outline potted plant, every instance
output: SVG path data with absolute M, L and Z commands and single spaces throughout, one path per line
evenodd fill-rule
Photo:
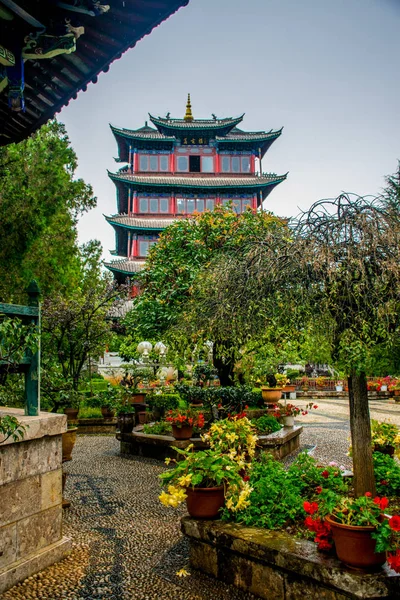
M 395 452 L 396 448 L 400 446 L 400 435 L 399 428 L 395 424 L 384 422 L 380 422 L 371 418 L 371 436 L 373 448 L 373 451 L 379 452 L 393 456 Z
M 393 569 L 400 573 L 400 517 L 396 515 L 389 518 L 385 515 L 385 511 L 388 506 L 388 500 L 384 497 L 378 497 L 372 498 L 370 491 L 358 498 L 348 497 L 341 497 L 331 490 L 323 490 L 319 496 L 319 502 L 305 502 L 303 506 L 307 516 L 305 522 L 306 527 L 317 534 L 315 540 L 321 549 L 327 549 L 333 539 L 338 558 L 349 567 L 367 571 L 376 569 L 383 565 L 386 559 Z
M 102 415 L 104 419 L 112 419 L 114 416 L 116 410 L 120 404 L 121 401 L 122 391 L 121 389 L 108 383 L 107 385 L 107 389 L 99 392 L 95 395 L 87 399 L 86 403 L 89 407 L 94 408 L 100 408 Z
M 301 387 L 302 391 L 307 392 L 309 389 L 309 380 L 308 376 L 304 375 L 301 379 Z
M 251 421 L 252 424 L 255 428 L 258 434 L 264 435 L 268 435 L 277 431 L 281 431 L 282 425 L 278 422 L 277 418 L 271 415 L 265 415 Z
M 389 387 L 389 391 L 394 393 L 392 394 L 396 397 L 400 396 L 400 379 L 393 379 Z
M 326 377 L 320 376 L 319 375 L 316 379 L 316 385 L 317 389 L 322 390 L 324 389 L 325 385 Z
M 199 412 L 200 413 L 195 412 L 191 409 L 178 409 L 174 411 L 170 409 L 167 414 L 166 421 L 171 424 L 173 437 L 178 440 L 183 440 L 190 439 L 192 436 L 194 427 L 201 429 L 204 427 L 205 422 L 203 413 Z
M 67 416 L 67 421 L 73 421 L 77 420 L 79 411 L 80 404 L 82 399 L 78 391 L 72 390 L 64 391 L 60 392 L 60 401 L 65 407 L 64 412 Z
M 163 491 L 159 497 L 160 501 L 166 506 L 177 507 L 181 502 L 186 501 L 188 512 L 193 518 L 208 519 L 216 518 L 225 504 L 229 510 L 236 511 L 248 507 L 251 488 L 241 475 L 242 466 L 227 454 L 222 452 L 218 449 L 210 449 L 194 453 L 191 447 L 186 450 L 175 449 L 181 456 L 183 460 L 175 461 L 166 458 L 167 464 L 174 462 L 173 468 L 160 475 L 163 485 L 168 489 Z
M 367 386 L 368 391 L 380 391 L 381 387 L 381 386 L 380 382 L 370 380 L 372 381 L 368 381 Z
M 279 404 L 275 406 L 275 410 L 274 415 L 277 418 L 282 419 L 284 426 L 289 427 L 294 427 L 294 418 L 301 413 L 303 416 L 307 415 L 309 410 L 318 408 L 319 407 L 311 402 L 308 403 L 304 409 L 298 407 L 290 403 L 286 404 Z
M 282 387 L 278 385 L 278 383 L 275 374 L 268 374 L 264 377 L 268 385 L 263 385 L 261 386 L 263 401 L 264 399 L 265 404 L 270 405 L 275 403 L 281 399 L 282 395 Z
M 343 390 L 343 379 L 339 379 L 335 381 L 335 390 L 338 392 L 342 392 Z

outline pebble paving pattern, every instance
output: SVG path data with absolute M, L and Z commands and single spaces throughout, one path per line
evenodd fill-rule
M 68 558 L 29 578 L 0 596 L 0 600 L 27 600 L 39 598 L 45 600 L 79 599 L 94 600 L 255 600 L 255 597 L 191 569 L 188 564 L 188 547 L 180 532 L 179 519 L 185 512 L 184 506 L 174 509 L 163 507 L 157 498 L 160 492 L 158 476 L 165 468 L 161 462 L 137 457 L 120 457 L 118 441 L 112 436 L 80 436 L 75 447 L 72 461 L 63 465 L 68 474 L 65 496 L 71 501 L 71 508 L 64 511 L 64 533 L 74 540 L 73 550 Z M 300 449 L 307 449 L 321 464 L 335 460 L 351 469 L 351 460 L 347 455 L 349 440 L 348 405 L 346 400 L 329 399 L 317 400 L 319 409 L 295 421 L 304 425 Z M 400 425 L 400 406 L 391 401 L 376 400 L 370 403 L 372 418 L 388 419 Z M 175 573 L 185 567 L 191 574 L 180 579 Z M 297 403 L 301 407 L 306 403 L 300 399 Z M 284 462 L 293 460 L 293 455 Z

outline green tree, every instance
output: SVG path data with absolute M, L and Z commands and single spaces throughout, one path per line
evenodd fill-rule
M 230 208 L 217 206 L 215 210 L 196 215 L 192 218 L 179 220 L 162 233 L 157 244 L 152 248 L 144 269 L 140 276 L 141 293 L 135 300 L 132 309 L 125 320 L 128 333 L 134 343 L 142 339 L 159 339 L 177 341 L 177 332 L 176 325 L 185 313 L 194 289 L 194 283 L 201 272 L 218 254 L 229 254 L 239 251 L 248 240 L 262 240 L 269 229 L 285 227 L 281 221 L 269 213 L 263 212 L 254 213 L 250 210 L 238 215 Z M 223 385 L 232 384 L 232 372 L 234 361 L 234 353 L 232 344 L 220 344 L 219 340 L 209 332 L 210 337 L 214 342 L 214 362 Z M 205 339 L 201 332 L 193 332 L 191 338 L 182 340 L 182 346 L 192 346 Z
M 0 299 L 13 302 L 23 300 L 23 291 L 32 279 L 37 279 L 44 297 L 57 289 L 61 294 L 79 284 L 80 259 L 78 250 L 76 226 L 79 215 L 95 206 L 96 200 L 93 196 L 91 187 L 79 179 L 74 179 L 77 163 L 77 157 L 69 142 L 64 126 L 52 120 L 28 139 L 18 144 L 12 144 L 0 150 Z

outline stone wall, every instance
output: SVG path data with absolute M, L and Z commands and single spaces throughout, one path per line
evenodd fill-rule
M 69 550 L 71 543 L 69 539 L 62 537 L 62 432 L 66 430 L 66 416 L 49 413 L 42 413 L 37 417 L 24 417 L 22 409 L 0 409 L 0 415 L 13 414 L 28 427 L 22 441 L 14 442 L 11 438 L 0 446 L 0 593 L 36 572 L 65 557 Z
M 285 533 L 246 527 L 219 521 L 202 521 L 184 517 L 181 524 L 183 533 L 190 539 L 190 565 L 226 583 L 232 584 L 265 600 L 344 600 L 348 599 L 393 600 L 400 597 L 400 577 L 385 566 L 378 573 L 362 574 L 344 567 L 336 558 L 317 552 L 315 543 L 305 540 L 299 540 Z

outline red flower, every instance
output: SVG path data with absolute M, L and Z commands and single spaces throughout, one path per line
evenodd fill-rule
M 400 516 L 396 515 L 393 515 L 389 520 L 389 525 L 392 530 L 396 531 L 400 531 Z M 399 558 L 400 560 L 400 555 Z
M 320 494 L 323 490 L 324 489 L 320 486 L 317 486 L 315 491 L 316 491 L 317 494 Z
M 386 485 L 384 486 L 388 485 L 388 481 L 386 480 L 381 480 L 380 483 L 382 485 Z
M 372 496 L 371 492 L 366 492 L 365 495 L 367 497 L 372 497 Z
M 306 501 L 303 503 L 303 507 L 306 513 L 310 515 L 312 515 L 316 512 L 318 511 L 318 505 L 315 501 L 311 503 Z
M 388 553 L 387 556 L 387 561 L 392 569 L 398 573 L 400 572 L 400 549 L 397 549 L 396 554 Z
M 316 409 L 318 408 L 318 405 L 313 405 L 313 408 Z
M 331 550 L 332 546 L 331 542 L 330 544 L 326 539 L 321 539 L 317 542 L 318 544 L 318 550 L 323 551 Z
M 246 482 L 250 480 L 250 477 L 246 475 L 244 476 L 243 477 L 243 481 L 244 481 Z
M 385 510 L 389 504 L 389 502 L 387 498 L 385 497 L 383 497 L 380 502 L 380 506 L 381 510 Z
M 222 404 L 220 402 L 218 405 L 218 409 L 221 409 L 222 408 Z
M 248 409 L 249 408 L 248 405 L 244 405 L 246 406 L 243 408 Z
M 325 478 L 329 478 L 329 472 L 326 470 L 325 470 L 320 474 Z

